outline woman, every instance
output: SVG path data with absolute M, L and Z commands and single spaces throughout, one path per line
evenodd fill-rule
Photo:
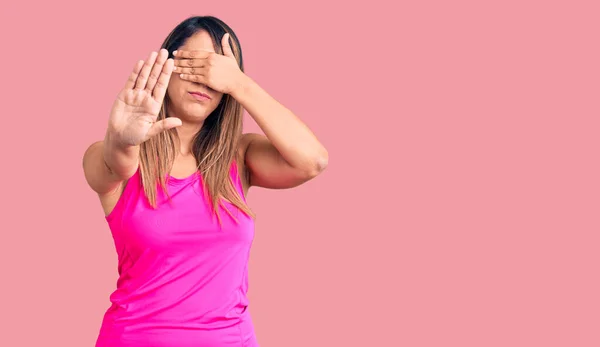
M 213 16 L 187 18 L 169 34 L 159 52 L 152 52 L 147 60 L 138 62 L 112 107 L 104 140 L 92 144 L 85 152 L 83 166 L 88 185 L 98 194 L 114 239 L 117 252 L 119 277 L 116 290 L 110 295 L 111 305 L 105 314 L 96 344 L 97 347 L 172 346 L 258 346 L 247 307 L 248 259 L 254 233 L 253 214 L 246 204 L 246 196 L 250 186 L 281 189 L 295 187 L 313 178 L 325 169 L 329 154 L 311 132 L 294 114 L 276 101 L 243 72 L 242 52 L 236 36 L 229 26 Z M 242 134 L 242 109 L 249 113 L 266 135 Z

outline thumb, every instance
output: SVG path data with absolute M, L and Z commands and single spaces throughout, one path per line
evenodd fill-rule
M 161 132 L 177 127 L 182 125 L 182 121 L 178 118 L 170 117 L 164 119 L 157 122 L 153 123 L 151 127 L 148 131 L 147 136 L 148 139 L 155 136 Z
M 227 33 L 223 36 L 222 41 L 222 46 L 224 55 L 231 58 L 235 58 L 231 47 L 229 43 L 230 34 L 228 33 Z

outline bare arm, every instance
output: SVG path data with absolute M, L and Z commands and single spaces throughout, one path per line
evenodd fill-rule
M 255 134 L 245 134 L 241 144 L 245 147 L 245 162 L 249 175 L 249 185 L 278 189 L 295 187 L 315 177 L 325 169 L 328 163 L 328 152 L 311 131 L 296 115 L 273 98 L 249 77 L 244 76 L 240 85 L 232 94 L 242 105 L 257 123 L 265 135 Z
M 122 182 L 126 180 L 134 174 L 138 166 L 139 158 L 139 146 L 131 147 L 119 147 L 111 143 L 108 134 L 103 141 L 98 141 L 89 146 L 84 155 L 83 160 L 83 167 L 86 180 L 91 188 L 100 195 L 105 195 L 113 192 L 119 187 Z
M 124 87 L 113 104 L 104 140 L 95 142 L 88 147 L 83 157 L 83 168 L 86 179 L 91 188 L 100 195 L 104 195 L 114 192 L 121 184 L 135 173 L 139 164 L 139 152 L 140 144 L 159 133 L 174 127 L 181 125 L 181 120 L 171 117 L 157 121 L 173 67 L 173 59 L 168 59 L 168 53 L 165 49 L 158 52 L 152 52 L 146 61 L 139 61 L 135 66 Z
M 250 185 L 272 188 L 288 188 L 296 186 L 313 178 L 325 169 L 328 163 L 328 152 L 309 129 L 298 117 L 272 97 L 249 77 L 240 70 L 238 63 L 229 43 L 229 33 L 222 37 L 223 55 L 205 51 L 178 51 L 175 55 L 177 67 L 182 79 L 207 85 L 215 90 L 229 94 L 238 101 L 257 123 L 266 136 L 257 134 L 248 134 L 243 137 L 240 150 L 243 156 Z

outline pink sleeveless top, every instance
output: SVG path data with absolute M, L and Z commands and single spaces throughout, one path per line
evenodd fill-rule
M 138 170 L 128 181 L 123 193 L 112 212 L 106 218 L 113 237 L 118 258 L 118 279 L 115 290 L 110 296 L 111 305 L 104 315 L 95 347 L 192 347 L 258 346 L 248 309 L 248 259 L 254 235 L 254 221 L 233 205 L 223 202 L 237 219 L 237 222 L 221 207 L 221 227 L 204 197 L 202 178 L 199 173 L 180 179 L 168 176 L 170 202 L 159 187 L 157 191 L 157 210 L 151 207 L 145 197 Z M 241 181 L 234 163 L 230 172 L 235 187 L 244 199 Z

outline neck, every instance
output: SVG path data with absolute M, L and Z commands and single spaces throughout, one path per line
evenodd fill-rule
M 179 147 L 179 154 L 184 156 L 188 155 L 192 152 L 193 140 L 196 135 L 202 127 L 203 123 L 188 123 L 182 120 L 182 125 L 176 128 L 178 141 L 177 140 L 176 148 Z
M 182 125 L 175 128 L 177 132 L 177 137 L 175 145 L 175 149 L 180 151 L 175 156 L 189 156 L 192 152 L 193 144 L 193 140 L 196 135 L 201 129 L 203 125 L 203 121 L 197 123 L 186 121 L 182 118 L 177 116 L 177 115 L 170 107 L 168 111 L 169 116 L 178 118 L 182 121 Z

